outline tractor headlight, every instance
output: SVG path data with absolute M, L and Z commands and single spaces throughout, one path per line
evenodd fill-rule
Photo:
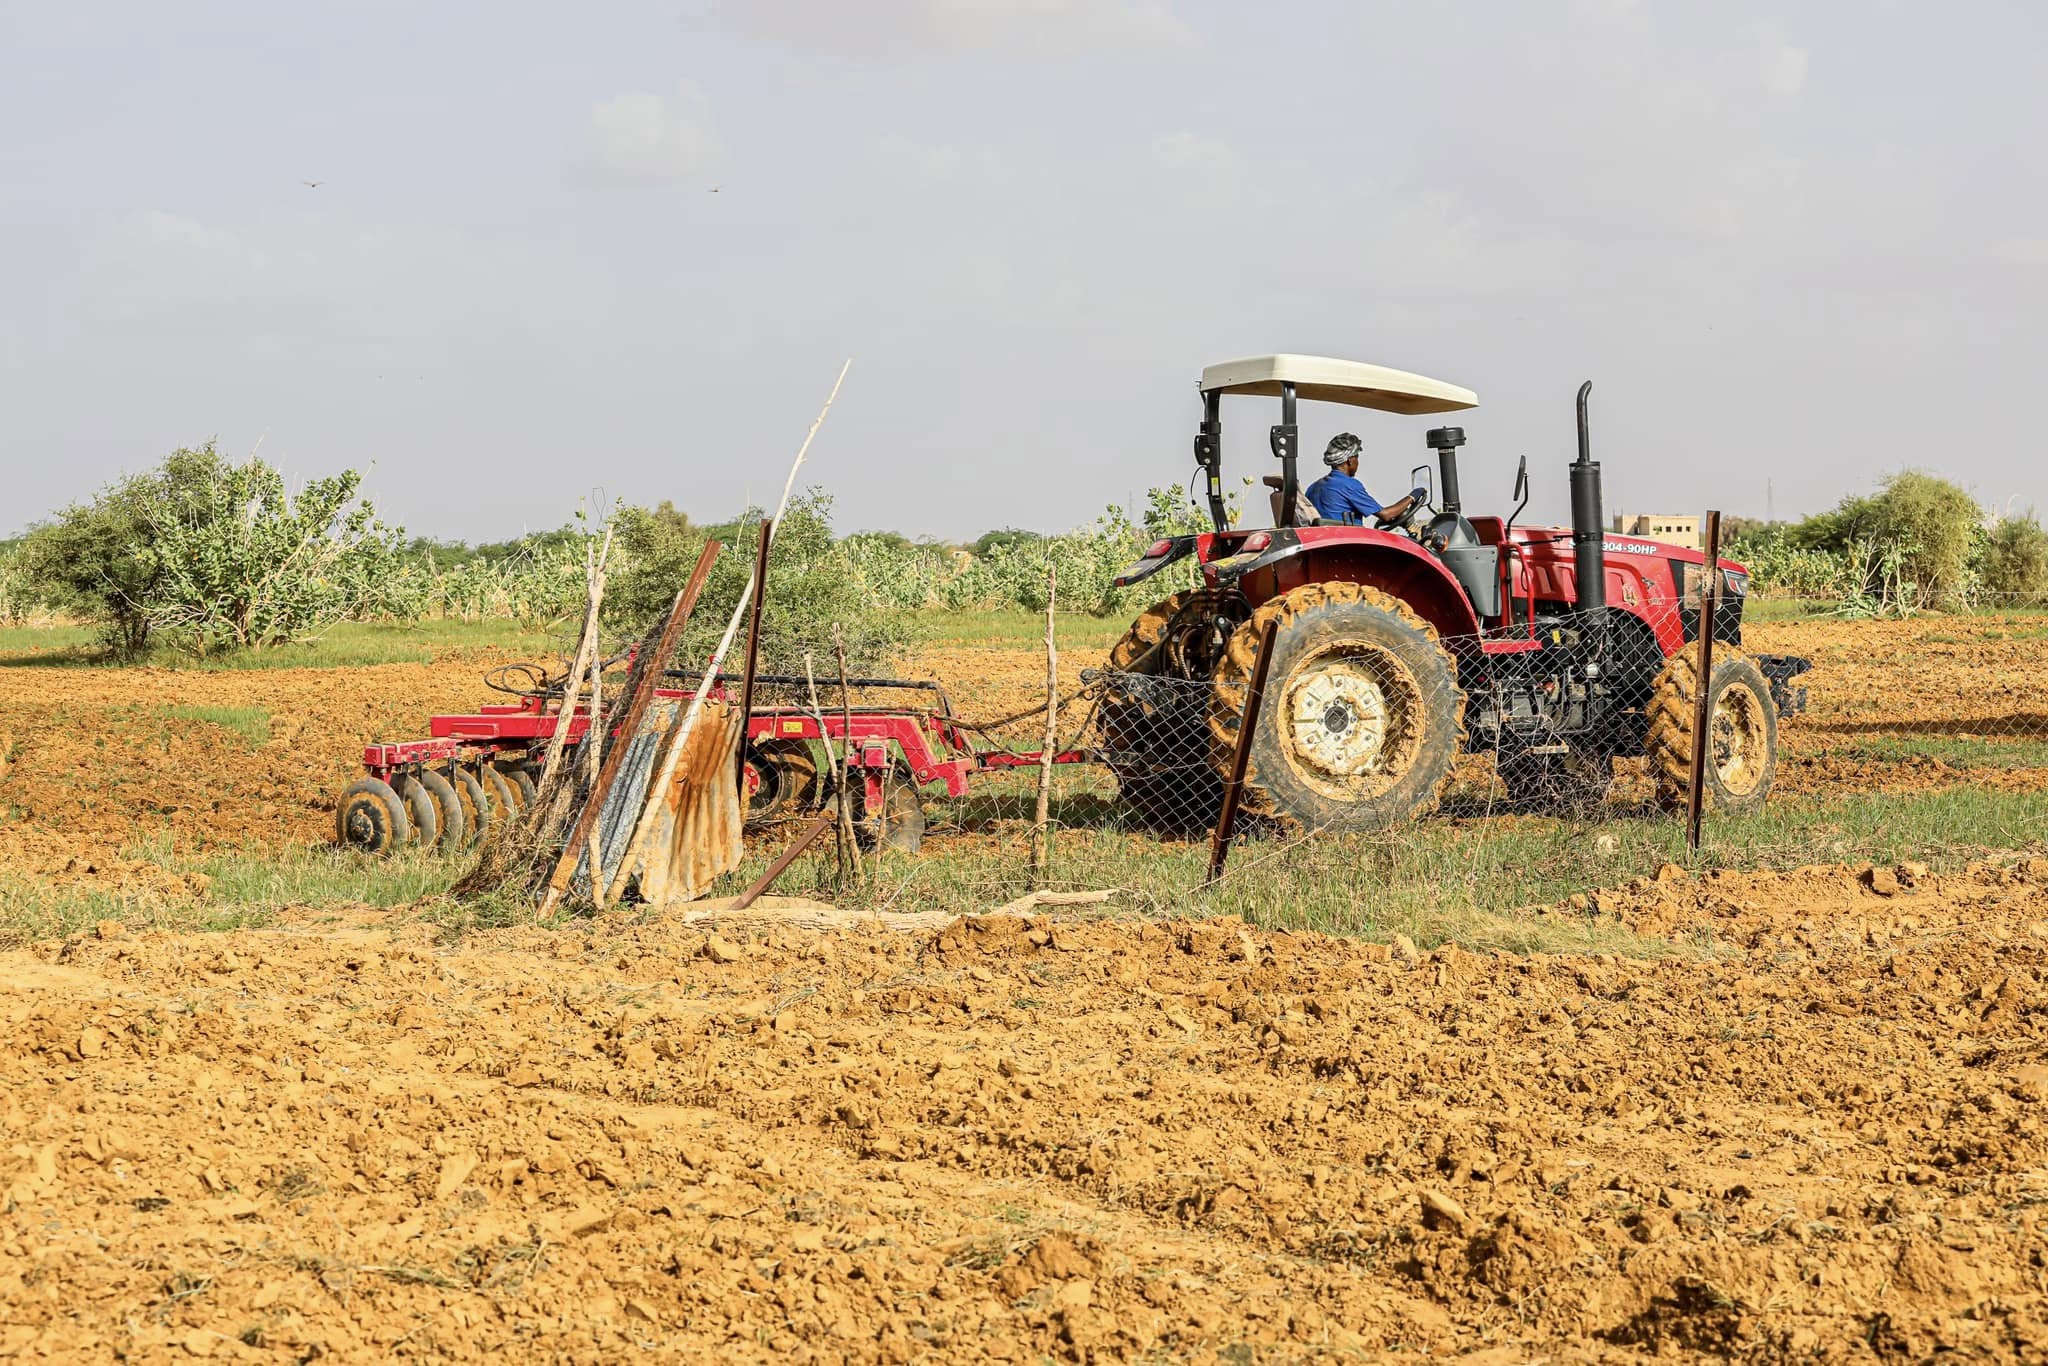
M 1736 570 L 1723 570 L 1723 586 L 1725 595 L 1736 598 L 1746 597 L 1750 577 L 1746 571 Z

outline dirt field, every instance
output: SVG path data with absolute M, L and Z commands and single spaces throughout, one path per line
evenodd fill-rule
M 2041 1359 L 2048 1351 L 2042 1247 L 2048 1246 L 2048 860 L 1936 879 L 1914 869 L 1662 880 L 1597 896 L 1596 910 L 1658 934 L 1710 928 L 1721 950 L 1697 961 L 1488 957 L 1249 931 L 1234 924 L 962 920 L 937 933 L 688 925 L 613 916 L 569 930 L 494 931 L 442 948 L 420 923 L 360 916 L 184 939 L 107 925 L 62 944 L 0 956 L 0 1017 L 13 1044 L 0 1063 L 0 1352 L 74 1360 L 474 1358 L 509 1349 L 552 1359 L 1273 1361 L 1459 1353 L 1487 1362 L 1730 1356 L 1753 1361 Z
M 0 668 L 0 871 L 65 884 L 183 896 L 193 891 L 134 848 L 167 836 L 186 851 L 315 844 L 330 837 L 334 796 L 356 773 L 364 741 L 417 736 L 433 711 L 468 710 L 495 697 L 477 682 L 482 661 L 469 658 L 441 664 L 217 673 L 147 669 Z M 1923 789 L 1961 783 L 2034 790 L 2048 785 L 2048 698 L 2040 683 L 2048 626 L 2041 618 L 1923 618 L 1908 622 L 1809 622 L 1751 627 L 1749 648 L 1810 655 L 1813 713 L 1784 729 L 1779 791 L 1790 797 Z M 1043 697 L 1043 659 L 1027 647 L 925 648 L 905 671 L 944 680 L 961 714 L 982 719 L 1027 708 Z M 256 737 L 192 714 L 216 708 L 258 713 L 264 725 Z M 1102 652 L 1068 650 L 1061 671 L 1070 688 Z M 1019 744 L 1035 745 L 1035 721 L 1013 733 Z M 1481 758 L 1468 765 L 1483 784 L 1490 765 Z

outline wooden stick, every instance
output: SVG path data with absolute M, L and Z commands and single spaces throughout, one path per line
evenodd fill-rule
M 1050 851 L 1049 809 L 1054 757 L 1058 740 L 1058 686 L 1055 620 L 1057 576 L 1055 563 L 1048 557 L 1046 572 L 1047 594 L 1045 640 L 1047 664 L 1046 724 L 1040 767 L 1030 853 L 1030 877 L 1033 890 L 1043 889 L 1047 878 Z
M 594 897 L 602 877 L 601 852 L 590 838 L 599 821 L 602 808 L 618 776 L 630 741 L 637 735 L 652 704 L 664 670 L 673 656 L 722 546 L 715 540 L 706 543 L 687 583 L 678 594 L 652 648 L 644 648 L 635 662 L 633 674 L 627 685 L 627 705 L 620 729 L 620 742 L 611 748 L 550 878 L 540 913 L 545 916 L 568 890 L 582 848 L 588 843 L 592 849 L 592 884 Z
M 739 736 L 742 760 L 738 768 L 743 785 L 745 769 L 744 757 L 753 705 L 761 629 L 767 586 L 768 557 L 772 536 L 772 523 L 764 519 L 761 525 L 754 570 L 752 607 L 746 647 L 741 696 Z
M 1213 883 L 1221 877 L 1234 837 L 1234 830 L 1254 732 L 1258 719 L 1277 631 L 1277 620 L 1269 620 L 1263 629 L 1257 658 L 1248 687 L 1238 735 L 1224 789 L 1222 807 L 1213 836 L 1207 881 Z
M 601 636 L 591 657 L 588 682 L 590 722 L 580 756 L 586 789 L 594 781 L 601 768 L 605 734 L 602 685 L 603 653 Z M 601 597 L 602 591 L 597 579 L 603 572 L 592 563 L 589 546 L 586 541 L 586 576 L 592 587 L 593 597 Z
M 710 688 L 716 680 L 751 599 L 751 581 L 742 592 L 721 640 L 706 665 L 698 689 L 663 740 L 646 799 L 628 847 L 610 889 L 615 899 L 621 892 L 651 838 L 667 790 Z M 827 416 L 851 364 L 850 358 L 843 366 L 824 405 L 807 434 L 790 469 L 774 516 L 770 521 L 770 538 L 785 513 L 796 475 L 820 426 Z
M 846 818 L 845 788 L 848 770 L 840 758 L 840 752 L 832 743 L 824 717 L 815 682 L 813 652 L 805 651 L 804 661 L 812 717 L 818 727 L 821 743 L 826 753 L 828 773 L 834 775 L 834 801 L 838 819 L 835 824 L 835 855 L 838 884 L 842 889 L 847 884 L 849 851 L 857 861 L 858 854 L 851 841 L 852 834 L 850 822 Z
M 1687 840 L 1689 851 L 1697 855 L 1703 821 L 1707 755 L 1710 747 L 1713 640 L 1721 577 L 1719 567 L 1720 511 L 1711 510 L 1707 512 L 1705 577 L 1702 581 L 1698 649 L 1698 689 L 1695 704 L 1687 816 Z
M 602 554 L 597 569 L 589 581 L 584 628 L 574 663 L 564 684 L 564 694 L 558 710 L 558 720 L 543 761 L 541 779 L 550 792 L 558 789 L 563 776 L 559 772 L 559 760 L 567 741 L 571 721 L 584 681 L 583 676 L 597 652 L 598 629 L 597 618 L 601 602 L 603 579 L 603 562 L 608 555 L 613 529 L 608 526 Z
M 728 909 L 735 911 L 743 910 L 750 906 L 773 884 L 792 862 L 810 847 L 832 823 L 830 815 L 819 815 L 810 822 L 796 840 L 772 862 L 757 881 L 743 892 Z
M 832 632 L 842 694 L 842 752 L 848 761 L 843 769 L 841 815 L 850 849 L 857 886 L 865 887 L 866 871 L 854 835 L 851 812 L 851 788 L 855 771 L 851 759 L 853 740 L 850 694 L 845 648 L 841 627 L 835 623 Z M 883 811 L 875 813 L 875 827 L 880 833 L 886 830 L 886 791 Z M 883 839 L 877 837 L 874 853 L 879 868 Z M 865 780 L 863 775 L 862 786 L 862 809 L 865 816 Z

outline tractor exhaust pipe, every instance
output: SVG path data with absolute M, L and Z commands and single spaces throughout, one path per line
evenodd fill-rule
M 1589 379 L 1579 388 L 1576 403 L 1578 458 L 1569 468 L 1573 524 L 1574 561 L 1578 611 L 1587 619 L 1585 637 L 1589 648 L 1586 666 L 1588 678 L 1599 678 L 1605 659 L 1607 642 L 1604 555 L 1605 524 L 1600 464 L 1590 458 L 1588 399 L 1592 385 Z

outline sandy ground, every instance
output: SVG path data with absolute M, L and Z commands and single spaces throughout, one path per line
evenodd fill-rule
M 0 1355 L 68 1360 L 477 1358 L 1268 1362 L 1469 1353 L 1471 1361 L 2043 1359 L 2048 1353 L 2048 1016 L 2048 860 L 1934 879 L 1918 868 L 1668 878 L 1597 894 L 1587 910 L 1657 934 L 1712 937 L 1702 958 L 1661 962 L 1431 953 L 1209 923 L 963 919 L 936 933 L 791 929 L 767 919 L 703 928 L 614 916 L 566 930 L 492 931 L 439 947 L 425 925 L 365 916 L 195 937 L 101 929 L 0 962 Z

